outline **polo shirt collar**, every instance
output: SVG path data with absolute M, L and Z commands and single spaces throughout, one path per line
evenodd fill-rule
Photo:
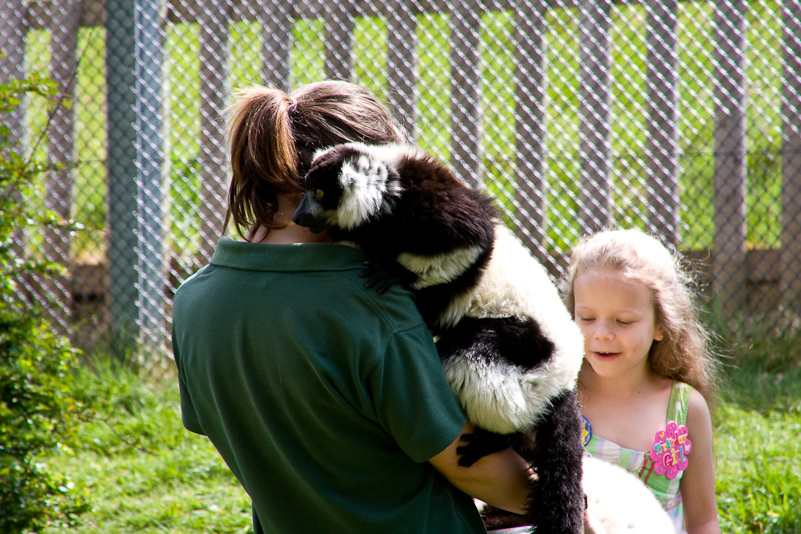
M 260 271 L 283 271 L 287 272 L 331 270 L 345 270 L 362 267 L 367 255 L 363 251 L 347 245 L 336 243 L 317 243 L 274 245 L 257 244 L 233 240 L 223 236 L 218 243 L 210 264 L 231 268 Z

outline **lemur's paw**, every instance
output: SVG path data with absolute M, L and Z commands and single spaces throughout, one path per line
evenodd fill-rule
M 359 275 L 367 280 L 364 285 L 368 289 L 376 286 L 377 294 L 384 294 L 393 284 L 398 284 L 407 289 L 411 289 L 417 278 L 415 274 L 409 271 L 396 261 L 392 260 L 373 259 L 365 262 L 366 267 Z
M 510 447 L 513 440 L 513 434 L 499 434 L 480 429 L 476 429 L 474 433 L 461 435 L 460 440 L 468 444 L 457 447 L 457 453 L 460 457 L 458 461 L 459 465 L 465 467 L 469 467 L 483 457 Z

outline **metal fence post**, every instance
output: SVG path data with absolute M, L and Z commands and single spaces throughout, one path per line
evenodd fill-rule
M 161 0 L 135 0 L 135 81 L 137 201 L 138 298 L 140 338 L 143 350 L 159 349 L 165 336 L 164 307 L 164 224 L 162 184 L 162 168 L 164 163 L 162 125 L 162 99 L 163 25 L 166 15 L 166 4 Z
M 107 0 L 106 32 L 108 37 L 106 57 L 106 72 L 108 100 L 108 152 L 107 167 L 108 201 L 107 228 L 108 232 L 107 255 L 109 282 L 108 306 L 110 314 L 112 341 L 122 343 L 125 350 L 137 339 L 137 306 L 138 292 L 136 287 L 138 259 L 136 244 L 137 210 L 135 104 L 135 57 L 134 0 Z

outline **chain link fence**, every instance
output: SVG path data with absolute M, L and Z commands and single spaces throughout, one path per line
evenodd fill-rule
M 12 134 L 31 150 L 41 132 L 47 131 L 49 143 L 35 147 L 43 157 L 66 165 L 43 178 L 41 198 L 31 200 L 81 224 L 75 232 L 44 231 L 20 237 L 28 248 L 68 266 L 67 275 L 47 286 L 32 278 L 19 285 L 21 293 L 34 302 L 46 293 L 54 297 L 53 316 L 83 346 L 126 335 L 161 351 L 167 344 L 173 291 L 191 273 L 206 262 L 221 231 L 228 179 L 222 112 L 234 87 L 268 83 L 288 89 L 313 81 L 335 78 L 354 81 L 383 97 L 417 143 L 448 162 L 462 179 L 491 192 L 507 221 L 556 278 L 562 273 L 569 250 L 582 234 L 613 225 L 644 228 L 673 244 L 699 264 L 707 295 L 717 297 L 723 308 L 769 318 L 776 334 L 797 326 L 801 289 L 801 0 L 774 1 L 580 0 L 169 0 L 6 0 L 0 11 L 0 79 L 19 78 L 32 71 L 51 76 L 69 104 L 50 114 L 32 98 L 22 113 L 11 117 Z

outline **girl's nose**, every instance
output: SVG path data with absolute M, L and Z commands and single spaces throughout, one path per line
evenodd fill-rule
M 594 331 L 594 338 L 601 340 L 610 340 L 615 336 L 611 329 L 607 326 L 603 324 L 598 324 Z

